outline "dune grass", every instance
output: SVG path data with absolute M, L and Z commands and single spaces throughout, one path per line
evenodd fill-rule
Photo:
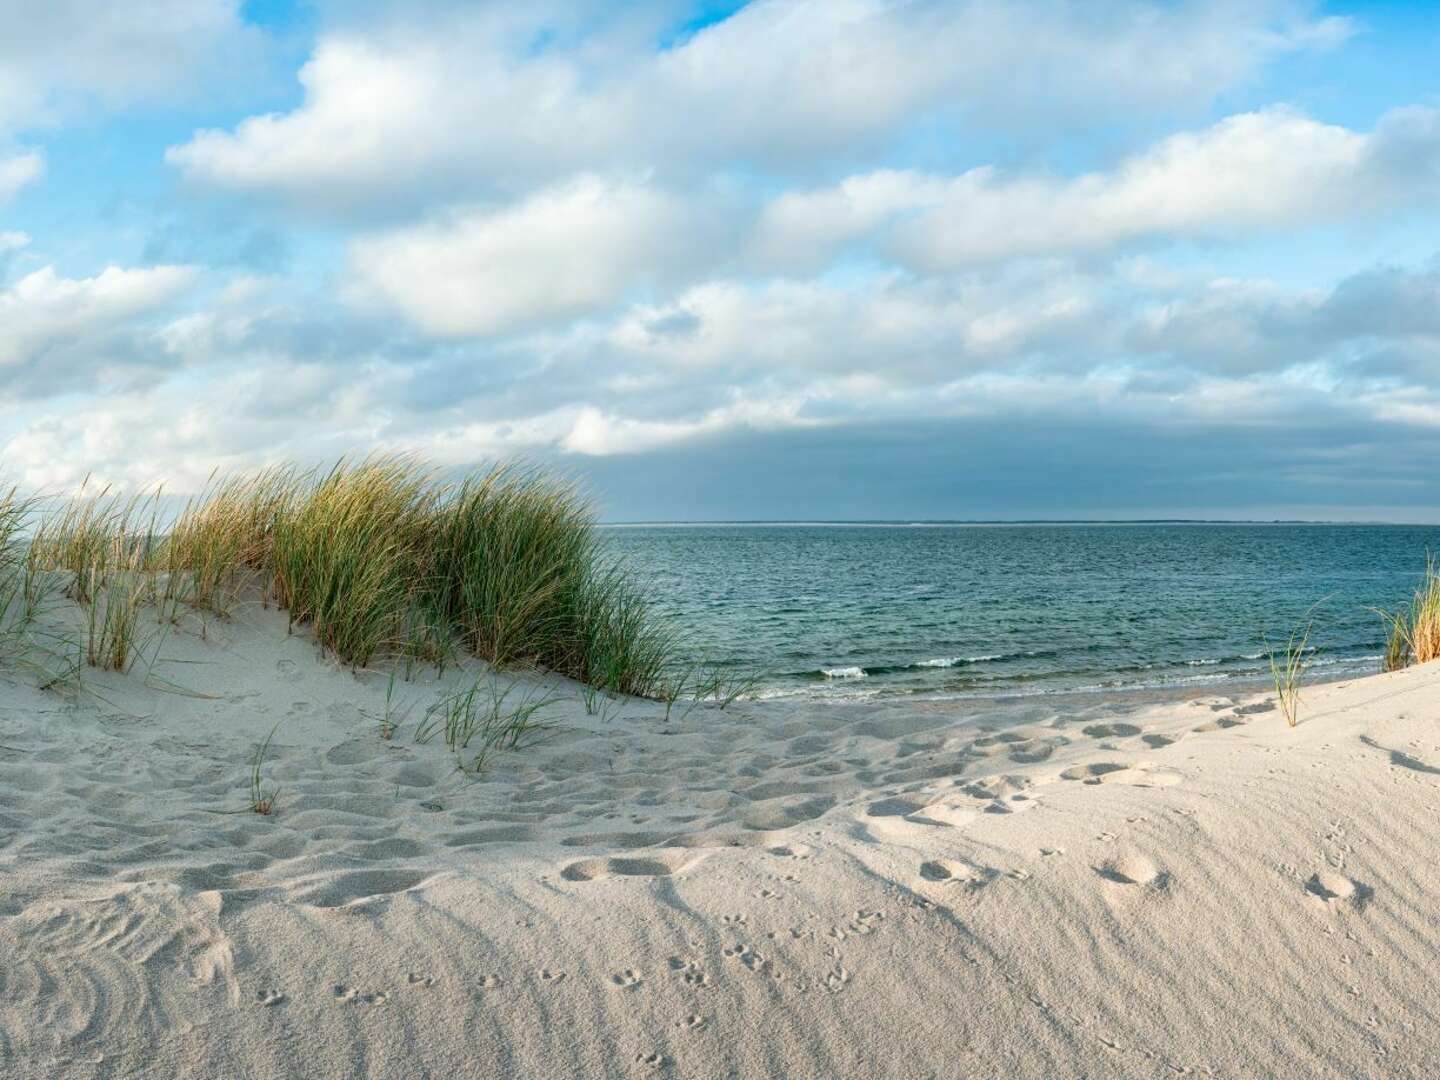
M 65 592 L 83 608 L 83 651 L 85 662 L 94 667 L 124 672 L 131 668 L 141 641 L 140 617 L 143 607 L 157 603 L 154 563 L 158 502 L 154 496 L 115 494 L 106 489 L 90 494 L 83 492 L 48 514 L 39 514 L 25 557 L 26 570 L 33 574 L 69 574 Z
M 24 666 L 33 652 L 32 629 L 50 590 L 40 575 L 33 571 L 26 558 L 23 538 L 35 514 L 36 501 L 21 496 L 16 488 L 0 491 L 0 662 Z
M 553 694 L 528 686 L 516 693 L 517 684 L 512 683 L 502 689 L 497 683 L 482 675 L 470 685 L 443 695 L 433 703 L 413 733 L 414 742 L 427 743 L 439 732 L 466 772 L 480 773 L 495 752 L 524 748 L 550 726 L 539 715 L 556 701 Z
M 1301 686 L 1306 667 L 1313 621 L 1308 615 L 1306 622 L 1292 631 L 1283 646 L 1279 649 L 1267 645 L 1268 658 L 1279 705 L 1289 727 L 1295 727 L 1298 722 Z
M 69 574 L 68 594 L 85 609 L 85 659 L 93 666 L 125 671 L 137 652 L 140 611 L 152 605 L 163 623 L 179 605 L 224 618 L 243 596 L 258 594 L 288 611 L 292 627 L 306 626 L 318 642 L 344 663 L 360 669 L 383 657 L 444 667 L 457 647 L 498 667 L 537 666 L 619 694 L 657 695 L 675 647 L 671 630 L 655 617 L 644 593 L 601 549 L 590 505 L 573 486 L 538 470 L 498 467 L 446 484 L 431 467 L 411 457 L 381 455 L 342 461 L 321 474 L 281 465 L 247 476 L 216 478 L 161 528 L 157 497 L 84 492 L 44 517 L 29 545 L 26 567 Z
M 1384 669 L 1388 671 L 1440 659 L 1440 564 L 1433 556 L 1427 558 L 1426 571 L 1414 594 L 1409 609 L 1396 612 L 1379 611 L 1387 626 L 1387 643 L 1384 658 Z

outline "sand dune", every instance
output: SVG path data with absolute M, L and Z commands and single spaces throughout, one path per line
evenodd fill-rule
M 387 678 L 335 669 L 269 612 L 170 638 L 152 677 L 87 675 L 87 694 L 71 702 L 16 680 L 0 681 L 0 1064 L 4 1076 L 895 1076 L 1434 1075 L 1440 1072 L 1440 868 L 1440 665 L 1307 690 L 1300 728 L 1289 730 L 1265 699 L 1212 698 L 1143 708 L 1034 704 L 1002 711 L 913 703 L 826 705 L 768 702 L 680 711 L 628 700 L 588 715 L 577 686 L 555 679 L 554 729 L 543 745 L 498 758 L 479 779 L 461 775 L 441 743 L 378 738 Z M 270 817 L 244 812 L 249 755 L 279 721 L 264 778 L 282 789 Z M 421 708 L 439 692 L 429 674 L 399 690 Z M 473 679 L 474 669 L 446 672 L 445 686 Z

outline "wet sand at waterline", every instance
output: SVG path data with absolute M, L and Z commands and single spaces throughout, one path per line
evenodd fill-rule
M 955 702 L 775 700 L 689 708 L 599 696 L 558 677 L 497 674 L 496 683 L 546 704 L 544 739 L 465 774 L 440 737 L 417 744 L 414 727 L 437 696 L 486 673 L 478 662 L 400 682 L 334 665 L 273 611 L 245 610 L 231 620 L 171 635 L 162 665 L 124 675 L 86 671 L 83 692 L 65 698 L 7 674 L 0 685 L 0 1072 L 7 1076 L 1080 1076 L 1433 1075 L 1440 1070 L 1440 862 L 1440 664 L 1305 689 L 1298 728 L 1287 728 L 1270 695 L 1206 696 L 1134 707 L 1104 700 L 1039 704 L 1018 724 L 997 724 Z M 273 730 L 260 778 L 276 798 L 268 816 L 247 810 L 254 752 Z M 388 693 L 400 730 L 380 738 Z

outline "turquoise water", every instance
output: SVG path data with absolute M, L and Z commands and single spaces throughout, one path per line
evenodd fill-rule
M 692 656 L 762 673 L 762 694 L 850 697 L 915 694 L 944 698 L 1159 689 L 1249 687 L 1268 677 L 1264 639 L 1281 640 L 1315 607 L 1310 676 L 1315 681 L 1377 670 L 1384 634 L 1374 607 L 1394 609 L 1406 602 L 1423 572 L 1427 550 L 1440 552 L 1440 527 L 1331 525 L 1069 524 L 976 526 L 793 525 L 617 526 L 606 529 L 607 539 L 650 584 L 661 608 L 684 630 Z

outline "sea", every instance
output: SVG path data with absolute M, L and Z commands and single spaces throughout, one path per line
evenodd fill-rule
M 609 525 L 604 542 L 623 559 L 682 637 L 686 660 L 755 678 L 755 696 L 847 700 L 902 696 L 949 699 L 1101 694 L 1239 692 L 1262 687 L 1270 677 L 1268 651 L 1308 625 L 1307 681 L 1331 681 L 1379 671 L 1386 632 L 1379 612 L 1406 606 L 1432 552 L 1440 552 L 1440 526 L 1282 523 L 1101 522 L 1093 523 L 757 523 Z

